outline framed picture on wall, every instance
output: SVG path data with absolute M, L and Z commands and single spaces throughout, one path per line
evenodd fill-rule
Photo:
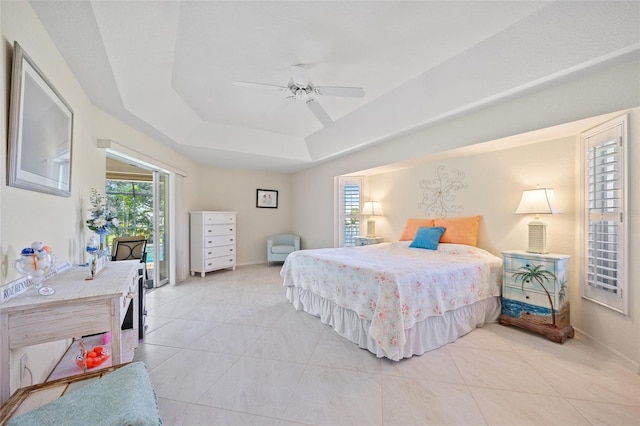
M 15 187 L 67 197 L 71 196 L 71 163 L 73 120 L 73 110 L 18 43 L 14 42 L 9 124 L 8 167 L 8 185 Z
M 278 190 L 273 190 L 257 189 L 256 202 L 256 208 L 278 208 Z

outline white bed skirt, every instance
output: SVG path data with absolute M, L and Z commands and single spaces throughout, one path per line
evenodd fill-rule
M 385 357 L 396 361 L 416 355 L 420 355 L 454 341 L 478 327 L 497 320 L 501 310 L 500 297 L 494 297 L 488 298 L 452 311 L 445 312 L 443 316 L 428 317 L 424 320 L 415 324 L 412 328 L 405 330 L 406 344 L 399 349 L 399 356 L 391 358 L 379 347 L 374 339 L 368 333 L 372 321 L 360 317 L 352 310 L 340 307 L 333 302 L 316 295 L 305 289 L 294 287 L 287 287 L 287 298 L 293 305 L 295 309 L 304 311 L 320 318 L 321 322 L 330 326 L 341 336 L 357 344 L 362 348 L 368 350 L 380 358 Z

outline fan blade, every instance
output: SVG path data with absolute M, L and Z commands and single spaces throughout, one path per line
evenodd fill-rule
M 275 89 L 281 91 L 287 91 L 288 87 L 277 85 L 261 83 L 249 82 L 241 81 L 237 81 L 233 83 L 235 86 L 242 87 L 254 88 L 265 89 Z
M 306 88 L 309 84 L 309 77 L 308 72 L 304 65 L 293 65 L 291 68 L 291 73 L 293 82 L 297 87 L 302 88 Z
M 355 97 L 364 97 L 365 93 L 363 89 L 359 87 L 343 87 L 325 86 L 320 87 L 315 87 L 314 92 L 319 95 L 332 96 Z
M 324 127 L 329 128 L 334 126 L 334 122 L 328 114 L 320 104 L 314 99 L 310 97 L 306 102 L 307 107 L 309 108 Z

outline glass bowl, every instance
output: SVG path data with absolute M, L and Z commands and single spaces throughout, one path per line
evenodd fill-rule
M 87 369 L 91 369 L 97 367 L 101 365 L 110 358 L 110 347 L 103 345 L 97 345 L 92 348 L 87 350 L 87 358 L 86 365 Z M 83 368 L 83 358 L 82 353 L 76 354 L 75 360 L 76 364 L 81 368 Z

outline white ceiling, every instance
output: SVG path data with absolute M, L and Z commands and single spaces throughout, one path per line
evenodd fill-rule
M 198 162 L 227 167 L 241 167 L 290 172 L 497 101 L 640 49 L 640 2 L 446 1 L 405 2 L 397 1 L 257 1 L 31 1 L 32 6 L 86 92 L 92 103 Z M 234 86 L 237 80 L 287 85 L 293 64 L 306 64 L 313 84 L 321 86 L 360 86 L 367 92 L 364 98 L 321 97 L 317 99 L 337 124 L 324 129 L 303 103 L 286 104 L 282 92 Z

